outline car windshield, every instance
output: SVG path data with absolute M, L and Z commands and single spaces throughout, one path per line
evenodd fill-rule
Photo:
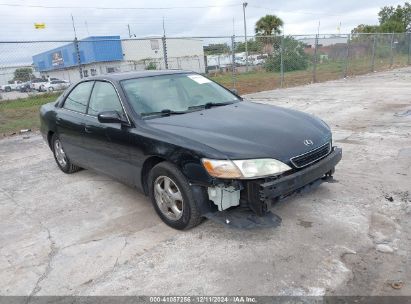
M 237 96 L 208 79 L 198 74 L 171 74 L 124 80 L 121 83 L 129 102 L 136 112 L 142 116 L 182 114 L 195 110 L 229 104 L 240 100 Z

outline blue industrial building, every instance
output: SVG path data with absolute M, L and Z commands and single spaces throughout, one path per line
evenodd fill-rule
M 121 40 L 119 35 L 113 36 L 93 36 L 82 39 L 78 41 L 78 52 L 74 42 L 69 43 L 56 48 L 45 51 L 32 57 L 35 70 L 40 73 L 40 77 L 62 79 L 73 83 L 74 82 L 87 77 L 119 72 L 123 72 L 146 69 L 148 64 L 154 63 L 158 69 L 165 68 L 163 53 L 159 49 L 163 42 L 161 37 L 154 37 L 143 39 L 125 39 Z M 187 69 L 203 73 L 205 70 L 202 40 L 180 38 L 182 39 L 172 39 L 167 42 L 168 64 L 174 68 Z M 80 58 L 80 68 L 79 65 L 79 56 Z
M 95 63 L 123 61 L 123 53 L 120 36 L 92 36 L 78 41 L 80 60 L 81 65 L 87 65 Z M 62 46 L 33 56 L 33 62 L 36 70 L 44 74 L 48 72 L 59 70 L 72 68 L 78 66 L 78 54 L 74 42 Z

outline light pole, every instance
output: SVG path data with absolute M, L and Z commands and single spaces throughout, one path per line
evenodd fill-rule
M 249 3 L 245 2 L 243 4 L 243 9 L 244 27 L 245 44 L 246 62 L 246 71 L 248 72 L 249 67 L 248 58 L 248 48 L 247 35 L 246 20 L 245 9 Z

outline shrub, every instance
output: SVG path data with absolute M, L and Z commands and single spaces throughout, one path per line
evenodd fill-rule
M 283 38 L 282 44 L 277 43 L 273 45 L 274 50 L 272 55 L 267 59 L 265 63 L 265 67 L 266 71 L 275 71 L 277 72 L 281 70 L 281 47 L 283 47 L 282 55 L 284 72 L 300 70 L 304 70 L 308 68 L 309 62 L 309 55 L 304 52 L 304 44 L 290 36 L 288 36 Z
M 148 62 L 150 63 L 146 66 L 146 70 L 156 70 L 157 68 L 156 63 L 154 62 Z

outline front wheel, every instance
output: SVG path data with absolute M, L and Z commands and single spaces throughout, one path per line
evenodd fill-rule
M 189 184 L 184 176 L 177 167 L 170 163 L 166 162 L 162 162 L 155 166 L 150 172 L 148 177 L 149 189 L 149 195 L 155 210 L 161 219 L 168 225 L 173 228 L 181 230 L 191 228 L 200 224 L 202 220 L 195 200 Z
M 70 160 L 68 158 L 63 148 L 61 141 L 58 136 L 54 134 L 51 139 L 52 149 L 54 156 L 56 162 L 58 166 L 63 172 L 68 174 L 76 172 L 80 170 L 81 170 L 81 168 L 77 166 L 72 164 Z

